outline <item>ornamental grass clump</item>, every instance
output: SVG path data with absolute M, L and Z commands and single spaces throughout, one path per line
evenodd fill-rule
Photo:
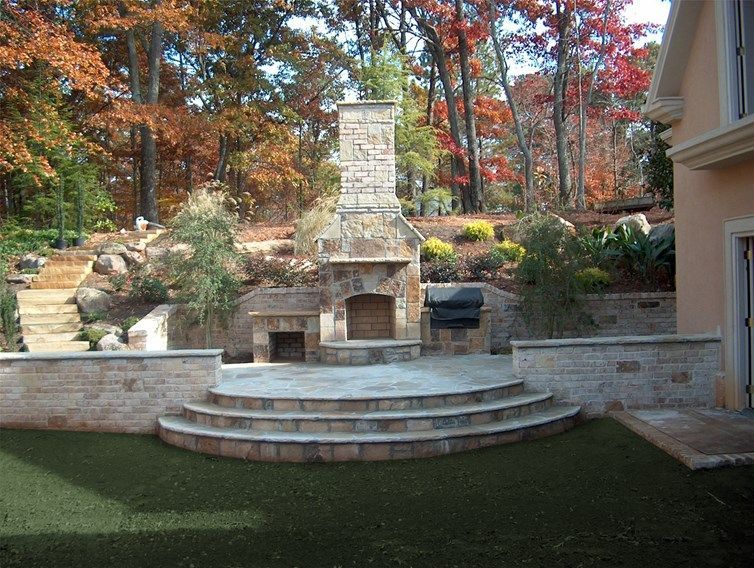
M 234 308 L 234 301 L 241 284 L 238 274 L 239 268 L 239 257 L 235 248 L 235 238 L 238 227 L 238 216 L 226 208 L 226 195 L 220 191 L 211 191 L 207 188 L 200 188 L 191 195 L 173 220 L 171 238 L 176 243 L 188 246 L 176 247 L 179 251 L 171 254 L 167 261 L 171 280 L 178 292 L 178 299 L 186 303 L 188 310 L 205 329 L 206 346 L 211 347 L 213 326 L 216 322 L 225 323 Z
M 321 197 L 316 200 L 312 208 L 303 214 L 296 224 L 294 247 L 295 254 L 303 256 L 315 256 L 317 253 L 317 237 L 326 229 L 333 219 L 339 195 L 335 194 L 329 196 Z
M 464 225 L 462 233 L 465 238 L 472 241 L 486 241 L 494 238 L 494 227 L 490 222 L 483 220 L 477 220 Z

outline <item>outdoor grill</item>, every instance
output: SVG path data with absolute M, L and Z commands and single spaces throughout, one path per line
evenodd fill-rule
M 424 306 L 430 308 L 430 329 L 460 328 L 465 329 L 477 329 L 480 325 L 480 315 L 481 309 L 484 304 L 484 299 L 481 288 L 459 288 L 446 287 L 442 288 L 427 288 Z

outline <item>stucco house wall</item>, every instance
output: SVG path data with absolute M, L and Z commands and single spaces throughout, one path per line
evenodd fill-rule
M 731 236 L 725 237 L 726 222 L 742 218 L 754 218 L 754 116 L 738 120 L 730 118 L 729 101 L 735 89 L 735 80 L 731 75 L 730 17 L 726 3 L 712 0 L 674 0 L 645 109 L 650 118 L 671 125 L 667 140 L 671 147 L 667 154 L 674 160 L 674 205 L 676 236 L 677 331 L 681 334 L 721 333 L 723 338 L 721 372 L 727 373 L 725 405 L 730 408 L 740 408 L 746 405 L 741 394 L 743 388 L 732 384 L 739 379 L 731 375 L 730 345 L 724 346 L 730 334 L 731 295 L 728 282 L 732 277 L 730 261 L 726 262 L 726 247 L 730 248 Z M 725 132 L 739 127 L 739 140 L 734 144 L 726 141 Z

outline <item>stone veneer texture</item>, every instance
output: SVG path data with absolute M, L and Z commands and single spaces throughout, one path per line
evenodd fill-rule
M 668 335 L 532 341 L 513 341 L 513 369 L 516 376 L 525 380 L 527 387 L 535 391 L 551 391 L 560 402 L 568 404 L 582 404 L 587 415 L 599 415 L 612 410 L 655 408 L 712 407 L 715 403 L 715 379 L 720 367 L 720 337 L 710 335 L 680 336 Z
M 180 412 L 185 401 L 205 400 L 209 388 L 219 383 L 221 376 L 221 350 L 200 351 L 128 352 L 95 352 L 52 354 L 17 353 L 0 355 L 0 426 L 14 428 L 77 430 L 137 433 L 155 433 L 158 416 Z
M 395 194 L 395 169 L 394 136 L 395 102 L 372 101 L 361 103 L 339 103 L 341 163 L 341 192 L 333 221 L 318 239 L 318 257 L 320 296 L 320 335 L 322 341 L 347 340 L 346 299 L 363 294 L 378 294 L 394 298 L 392 319 L 395 339 L 418 339 L 420 335 L 420 300 L 419 246 L 424 238 L 400 215 L 400 205 Z

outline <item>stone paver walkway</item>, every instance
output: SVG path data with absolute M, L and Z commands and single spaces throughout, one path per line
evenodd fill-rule
M 633 431 L 668 453 L 692 469 L 705 469 L 726 466 L 754 464 L 754 419 L 736 412 L 717 409 L 659 409 L 657 410 L 633 410 L 612 413 L 613 417 Z
M 333 399 L 346 398 L 403 397 L 461 393 L 489 388 L 495 385 L 516 380 L 512 372 L 512 357 L 503 355 L 469 355 L 455 356 L 422 357 L 416 360 L 389 364 L 354 366 L 343 366 L 308 363 L 263 363 L 228 365 L 223 366 L 223 380 L 219 386 L 211 390 L 215 393 L 236 396 L 263 396 L 269 398 L 312 398 Z

